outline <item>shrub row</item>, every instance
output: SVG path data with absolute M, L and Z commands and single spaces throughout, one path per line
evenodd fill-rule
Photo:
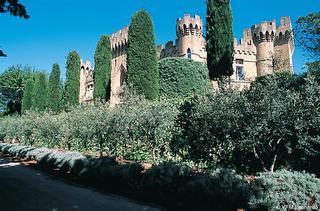
M 306 209 L 316 209 L 320 207 L 320 180 L 313 175 L 302 173 L 284 171 L 280 171 L 275 173 L 264 173 L 260 174 L 250 183 L 248 179 L 236 174 L 233 170 L 223 169 L 199 173 L 194 172 L 191 168 L 171 162 L 163 163 L 147 168 L 138 163 L 128 162 L 120 162 L 116 159 L 112 157 L 95 158 L 81 155 L 79 152 L 63 152 L 45 148 L 40 148 L 28 147 L 12 144 L 0 144 L 0 151 L 12 155 L 27 159 L 36 159 L 41 166 L 57 169 L 64 173 L 68 173 L 77 178 L 82 182 L 92 185 L 96 185 L 101 188 L 117 193 L 126 194 L 137 198 L 141 198 L 160 203 L 166 206 L 177 209 L 200 210 L 234 210 L 238 208 L 257 210 L 274 210 L 290 208 L 295 209 L 299 208 Z
M 179 111 L 176 104 L 167 101 L 153 102 L 138 99 L 133 102 L 131 102 L 111 111 L 105 105 L 97 106 L 88 106 L 75 109 L 67 113 L 63 113 L 55 115 L 49 112 L 38 113 L 32 111 L 20 117 L 1 118 L 0 123 L 0 138 L 9 141 L 16 139 L 26 145 L 37 146 L 42 146 L 52 148 L 60 148 L 81 151 L 90 151 L 104 153 L 110 156 L 115 156 L 138 161 L 147 161 L 151 163 L 158 162 L 160 159 L 173 160 L 170 148 L 170 142 L 175 131 L 175 124 Z
M 241 92 L 229 90 L 223 90 L 203 96 L 195 96 L 182 100 L 164 100 L 151 102 L 134 97 L 115 109 L 110 110 L 105 106 L 88 106 L 75 109 L 69 112 L 56 115 L 47 112 L 41 113 L 30 112 L 22 117 L 0 118 L 0 137 L 8 141 L 16 138 L 26 145 L 62 148 L 70 150 L 99 152 L 109 156 L 122 157 L 126 159 L 151 163 L 158 163 L 162 161 L 182 161 L 194 165 L 211 169 L 219 167 L 236 169 L 238 172 L 251 173 L 262 171 L 273 171 L 278 169 L 303 170 L 320 175 L 318 164 L 320 157 L 320 85 L 318 80 L 311 75 L 297 77 L 282 73 L 258 78 L 247 91 Z

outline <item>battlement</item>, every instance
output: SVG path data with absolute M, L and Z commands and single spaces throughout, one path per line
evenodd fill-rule
M 282 17 L 280 21 L 280 25 L 277 28 L 277 41 L 287 42 L 288 40 L 292 38 L 292 29 L 293 31 L 292 24 L 290 18 L 291 17 Z
M 92 66 L 90 62 L 91 61 L 86 60 L 85 63 L 81 58 L 81 66 L 80 64 L 81 70 L 92 71 L 93 71 L 94 68 Z
M 129 27 L 125 27 L 120 30 L 110 35 L 111 47 L 114 51 L 114 49 L 127 44 L 128 39 L 128 35 Z
M 200 16 L 196 15 L 193 17 L 190 16 L 190 14 L 185 14 L 183 18 L 178 18 L 176 22 L 176 29 L 177 37 L 179 37 L 189 35 L 193 35 L 195 34 L 200 37 L 201 35 L 202 37 L 202 32 L 203 24 L 202 20 Z
M 128 35 L 129 27 L 124 27 L 124 28 L 110 35 L 111 46 L 112 50 L 112 57 L 114 58 L 119 56 L 125 54 L 127 48 L 128 42 Z
M 257 24 L 251 27 L 251 32 L 253 35 L 253 41 L 256 43 L 264 42 L 265 41 L 269 42 L 273 42 L 276 34 L 277 29 L 276 20 L 271 20 L 273 21 L 266 21 L 259 24 Z

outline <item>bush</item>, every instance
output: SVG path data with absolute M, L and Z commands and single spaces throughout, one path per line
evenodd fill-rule
M 57 115 L 50 112 L 44 112 L 38 113 L 30 111 L 21 117 L 14 117 L 1 119 L 0 135 L 5 141 L 10 142 L 14 139 L 21 141 L 23 144 L 35 146 L 42 146 L 54 148 L 62 148 L 70 150 L 87 151 L 99 152 L 101 156 L 104 153 L 110 156 L 117 156 L 138 161 L 142 161 L 154 163 L 163 160 L 170 160 L 174 158 L 170 148 L 171 141 L 175 132 L 175 124 L 179 111 L 175 103 L 167 101 L 153 102 L 142 100 L 144 101 L 127 103 L 111 111 L 105 105 L 80 107 L 74 109 L 68 113 L 61 113 Z
M 305 173 L 297 172 L 291 172 L 283 170 L 273 173 L 262 173 L 258 175 L 258 176 L 252 185 L 255 192 L 251 198 L 249 202 L 251 208 L 257 210 L 318 210 L 320 207 L 320 180 L 313 175 Z
M 238 92 L 230 91 L 221 91 L 212 95 L 196 97 L 181 106 L 181 112 L 179 126 L 182 130 L 182 137 L 177 137 L 177 148 L 181 149 L 185 148 L 184 154 L 186 159 L 191 160 L 197 163 L 202 163 L 212 168 L 221 165 L 225 167 L 230 167 L 232 153 L 235 147 L 239 142 L 242 125 L 242 111 L 245 100 L 243 96 Z
M 186 97 L 194 95 L 204 94 L 210 92 L 212 89 L 208 74 L 208 69 L 204 64 L 183 58 L 166 58 L 159 61 L 160 85 L 160 96 L 165 97 L 173 98 L 178 97 Z
M 11 144 L 0 144 L 0 151 L 6 153 L 22 158 L 37 160 L 41 167 L 58 170 L 61 173 L 71 175 L 73 180 L 77 179 L 90 185 L 96 185 L 101 189 L 117 193 L 127 194 L 157 202 L 165 205 L 174 209 L 205 210 L 211 209 L 218 210 L 234 210 L 237 208 L 247 208 L 247 204 L 249 197 L 249 184 L 244 178 L 227 169 L 219 169 L 215 171 L 198 173 L 194 172 L 191 168 L 171 162 L 164 163 L 145 169 L 140 163 L 128 162 L 124 163 L 112 157 L 104 157 L 100 158 L 86 157 L 76 152 L 63 152 L 45 148 L 37 148 L 22 146 Z

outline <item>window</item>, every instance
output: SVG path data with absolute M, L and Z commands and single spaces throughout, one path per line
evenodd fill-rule
M 244 64 L 244 60 L 242 59 L 236 59 L 236 64 L 244 65 L 242 64 Z
M 191 60 L 192 58 L 192 53 L 190 48 L 188 48 L 187 53 L 187 59 Z
M 243 66 L 236 66 L 236 80 L 244 80 L 245 79 L 244 76 L 244 70 Z

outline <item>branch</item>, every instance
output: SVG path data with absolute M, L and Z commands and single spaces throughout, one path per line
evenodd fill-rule
M 253 147 L 253 151 L 255 156 L 259 161 L 261 164 L 264 171 L 268 172 L 268 170 L 265 166 L 265 164 L 260 158 L 260 157 L 256 151 L 255 147 Z

